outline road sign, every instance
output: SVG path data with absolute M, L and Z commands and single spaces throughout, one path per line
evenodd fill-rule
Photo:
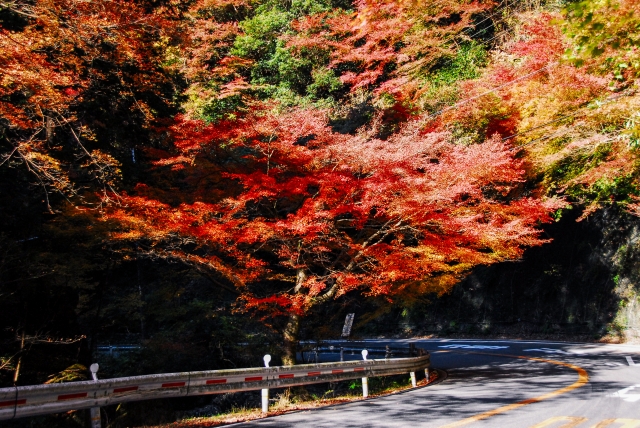
M 346 317 L 342 332 L 342 337 L 349 337 L 350 335 L 355 315 L 354 313 L 348 313 Z

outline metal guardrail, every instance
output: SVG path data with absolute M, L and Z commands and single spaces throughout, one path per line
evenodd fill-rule
M 325 343 L 318 343 L 316 344 L 308 343 L 298 351 L 299 356 L 301 361 L 309 363 L 314 362 L 319 363 L 319 354 L 340 354 L 340 361 L 344 361 L 346 356 L 348 360 L 350 355 L 359 355 L 362 349 L 366 349 L 369 356 L 377 355 L 385 358 L 385 359 L 401 357 L 412 357 L 424 355 L 425 351 L 415 347 L 414 343 L 409 343 L 409 347 L 371 346 L 366 346 L 366 344 L 360 344 L 356 342 L 340 342 L 334 345 L 330 345 Z
M 138 345 L 100 345 L 96 347 L 96 352 L 102 354 L 108 354 L 112 355 L 121 353 L 126 352 L 133 352 L 142 349 L 142 346 Z
M 428 369 L 430 365 L 429 353 L 417 357 L 307 364 L 285 366 L 160 374 L 54 384 L 0 388 L 0 420 L 34 416 L 104 406 L 116 403 L 162 398 L 192 396 L 263 389 L 263 397 L 268 389 L 352 379 L 363 378 L 364 396 L 368 395 L 365 386 L 367 377 L 410 373 L 415 387 L 415 371 Z

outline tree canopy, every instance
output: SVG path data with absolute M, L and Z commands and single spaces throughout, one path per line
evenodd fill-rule
M 19 335 L 35 338 L 56 314 L 26 303 L 47 301 L 44 295 L 70 296 L 60 306 L 66 320 L 77 307 L 78 324 L 59 327 L 60 337 L 92 337 L 90 348 L 103 338 L 136 331 L 139 342 L 171 344 L 177 335 L 163 329 L 172 322 L 184 334 L 191 320 L 200 320 L 208 332 L 235 316 L 257 320 L 285 337 L 284 360 L 290 364 L 301 324 L 321 307 L 336 307 L 349 295 L 362 300 L 417 302 L 422 295 L 447 293 L 477 266 L 519 259 L 527 248 L 544 244 L 543 225 L 575 206 L 583 220 L 601 208 L 615 206 L 633 214 L 640 213 L 637 151 L 640 142 L 637 39 L 638 7 L 632 0 L 544 3 L 446 0 L 231 0 L 151 1 L 7 0 L 0 3 L 0 214 L 5 226 L 0 232 L 0 287 L 11 312 L 23 306 L 40 315 L 37 325 L 11 319 L 6 341 L 12 348 L 0 365 L 16 372 L 16 356 L 26 352 Z M 192 334 L 190 341 L 219 349 L 218 363 L 226 362 L 222 342 Z M 162 304 L 180 305 L 188 294 L 189 306 L 169 309 Z

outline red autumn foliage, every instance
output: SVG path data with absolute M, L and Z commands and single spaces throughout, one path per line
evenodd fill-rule
M 134 64 L 142 71 L 156 70 L 155 57 L 149 55 L 149 47 L 144 44 L 144 37 L 170 26 L 161 13 L 149 14 L 142 7 L 131 1 L 89 2 L 74 0 L 41 0 L 31 5 L 26 2 L 18 2 L 9 11 L 27 19 L 28 25 L 21 32 L 0 27 L 0 65 L 3 71 L 2 84 L 0 88 L 0 115 L 14 126 L 30 128 L 38 124 L 48 112 L 61 112 L 83 92 L 100 71 L 94 69 L 92 74 L 87 72 L 88 60 L 110 62 L 123 65 Z M 130 83 L 138 90 L 151 89 L 144 73 L 139 73 L 136 80 Z M 8 100 L 26 97 L 23 103 L 8 102 Z M 112 48 L 105 50 L 105 44 Z
M 355 290 L 370 296 L 433 292 L 444 293 L 474 266 L 518 258 L 526 247 L 540 244 L 537 227 L 549 219 L 548 213 L 559 206 L 557 201 L 543 201 L 522 195 L 519 189 L 524 172 L 507 145 L 494 138 L 472 146 L 454 144 L 447 133 L 421 133 L 417 123 L 411 122 L 387 141 L 332 133 L 324 112 L 300 109 L 280 115 L 259 109 L 231 124 L 208 125 L 178 120 L 174 127 L 177 154 L 169 163 L 192 159 L 180 172 L 186 179 L 182 201 L 161 202 L 162 193 L 140 188 L 140 196 L 125 196 L 126 206 L 113 210 L 107 217 L 120 221 L 124 229 L 116 238 L 136 240 L 157 255 L 200 264 L 216 271 L 222 281 L 235 285 L 242 295 L 240 302 L 246 310 L 266 311 L 269 316 L 276 314 L 302 315 L 315 305 Z M 188 181 L 190 177 L 201 177 L 205 170 L 220 177 L 217 183 Z M 181 249 L 180 241 L 197 245 L 197 260 Z M 218 172 L 212 171 L 213 158 L 217 158 Z
M 523 26 L 520 39 L 515 41 L 509 48 L 510 53 L 524 59 L 525 60 L 524 69 L 530 72 L 537 70 L 555 61 L 559 60 L 567 48 L 568 45 L 563 36 L 560 28 L 551 22 L 559 17 L 549 13 L 542 13 L 530 21 L 526 22 Z
M 332 68 L 339 70 L 340 79 L 352 89 L 375 87 L 385 83 L 392 88 L 391 94 L 409 82 L 404 76 L 420 70 L 424 71 L 433 66 L 434 61 L 449 50 L 443 39 L 451 39 L 465 29 L 474 28 L 472 16 L 491 10 L 494 6 L 493 2 L 462 4 L 454 1 L 414 2 L 358 0 L 355 4 L 356 12 L 352 14 L 320 14 L 306 17 L 294 23 L 293 27 L 298 33 L 288 37 L 288 46 L 297 49 L 330 51 Z

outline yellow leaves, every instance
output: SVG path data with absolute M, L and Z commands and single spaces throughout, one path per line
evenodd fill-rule
M 131 230 L 126 232 L 112 233 L 111 236 L 112 239 L 125 241 L 132 240 L 137 240 L 142 238 L 146 236 L 146 234 L 141 230 Z
M 246 7 L 250 7 L 252 4 L 251 0 L 201 0 L 196 3 L 196 6 L 200 9 L 215 8 L 228 7 L 230 6 L 234 8 Z
M 61 167 L 61 163 L 55 158 L 45 153 L 33 150 L 33 146 L 27 144 L 23 144 L 17 148 L 17 152 L 25 163 L 28 169 L 37 179 L 40 185 L 49 186 L 64 194 L 69 194 L 73 192 L 73 187 L 65 170 Z
M 421 294 L 434 293 L 440 296 L 450 291 L 461 279 L 460 277 L 455 275 L 446 274 L 444 275 L 440 275 L 435 277 L 431 277 L 422 282 L 421 283 Z
M 84 365 L 80 364 L 73 364 L 73 365 L 56 374 L 51 375 L 45 383 L 46 384 L 70 382 L 86 380 L 87 376 L 88 369 Z
M 407 248 L 407 252 L 411 254 L 415 257 L 420 258 L 419 262 L 423 260 L 427 260 L 431 262 L 443 262 L 446 260 L 446 256 L 440 251 L 436 248 L 431 246 L 425 245 L 418 245 L 420 246 L 411 247 Z
M 24 153 L 23 152 L 24 157 L 30 161 L 38 164 L 38 166 L 51 168 L 53 170 L 60 170 L 60 162 L 56 159 L 46 154 L 37 151 L 26 149 L 26 147 L 23 147 Z

